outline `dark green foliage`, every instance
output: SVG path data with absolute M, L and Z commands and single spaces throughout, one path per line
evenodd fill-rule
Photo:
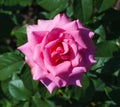
M 116 4 L 115 0 L 0 0 L 0 107 L 120 107 L 120 9 L 120 5 Z M 25 64 L 24 60 L 24 56 L 17 49 L 17 47 L 23 44 L 27 41 L 26 36 L 26 25 L 36 23 L 38 19 L 49 19 L 53 18 L 56 14 L 65 12 L 71 20 L 79 19 L 87 27 L 95 32 L 94 41 L 96 45 L 96 57 L 97 63 L 93 66 L 91 70 L 84 75 L 83 80 L 83 86 L 82 88 L 74 86 L 70 86 L 58 89 L 56 89 L 51 95 L 47 90 L 39 81 L 33 81 L 31 74 L 30 69 L 27 64 Z

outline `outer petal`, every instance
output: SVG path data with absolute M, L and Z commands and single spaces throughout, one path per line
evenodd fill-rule
M 69 23 L 59 27 L 62 28 L 65 30 L 69 31 L 74 30 L 78 30 L 79 29 L 77 23 L 76 19 L 75 21 L 73 21 Z
M 45 35 L 46 37 L 47 31 L 41 31 L 39 27 L 40 26 L 34 25 L 30 25 L 27 27 L 27 31 L 28 41 L 30 43 L 31 47 L 34 47 L 36 44 L 41 43 L 41 42 L 43 39 Z
M 31 57 L 33 56 L 33 52 L 29 44 L 30 43 L 27 43 L 23 45 L 17 48 L 25 54 L 25 56 L 26 62 L 30 65 L 28 66 L 32 66 L 30 67 L 34 66 L 34 63 L 32 58 Z
M 41 49 L 41 44 L 39 44 L 35 46 L 33 54 L 33 59 L 36 64 L 40 67 L 42 68 L 40 69 L 44 70 L 40 72 L 46 71 L 46 69 L 44 63 L 44 58 L 43 53 Z
M 52 29 L 50 27 L 52 23 L 52 20 L 40 20 L 42 19 L 38 20 L 38 24 L 40 32 L 41 31 L 50 31 Z
M 58 15 L 54 17 L 53 22 L 56 22 L 57 27 L 67 24 L 71 22 L 65 14 L 58 14 Z
M 76 20 L 78 28 L 81 30 L 82 29 L 84 29 L 85 32 L 89 32 L 88 36 L 91 38 L 93 38 L 94 34 L 94 32 L 90 31 L 88 28 L 84 27 L 80 21 L 78 20 Z
M 78 28 L 80 29 L 85 28 L 82 23 L 78 20 L 76 20 Z
M 45 86 L 49 91 L 51 93 L 52 93 L 54 89 L 58 87 L 56 84 L 56 83 L 49 79 L 49 78 L 53 78 L 51 76 L 48 78 L 49 77 L 43 78 L 45 79 L 40 79 L 40 80 Z
M 59 28 L 64 25 L 69 23 L 70 21 L 65 14 L 59 14 L 55 16 L 53 20 L 45 21 L 47 20 L 39 20 L 38 23 L 39 27 L 40 25 L 40 30 L 41 28 L 44 32 L 44 30 L 51 31 L 53 29 L 58 27 Z
M 84 67 L 77 67 L 73 68 L 72 72 L 69 76 L 68 79 L 69 77 L 68 84 L 69 85 L 76 85 L 82 87 L 81 83 L 83 74 L 86 70 Z
M 34 80 L 38 80 L 46 77 L 45 73 L 43 72 L 45 72 L 42 68 L 41 70 L 41 66 L 40 68 L 37 64 L 34 64 L 34 67 L 30 68 L 33 70 L 31 70 L 33 77 Z
M 87 70 L 89 70 L 91 66 L 95 63 L 96 63 L 96 59 L 95 61 L 94 56 L 95 53 L 91 53 L 89 50 L 86 50 L 85 54 L 84 52 L 84 59 L 82 60 L 82 64 L 85 68 L 86 67 Z
M 92 38 L 94 34 L 93 32 L 92 32 L 88 29 L 80 29 L 80 35 L 81 35 L 84 42 L 89 49 L 89 46 L 92 50 L 92 48 L 95 49 L 95 45 L 93 43 Z
M 51 94 L 53 90 L 59 87 L 63 87 L 67 85 L 67 78 L 66 77 L 68 76 L 63 75 L 65 76 L 56 76 L 56 77 L 50 73 L 51 74 L 46 75 L 46 78 L 40 80 L 46 87 L 49 91 Z

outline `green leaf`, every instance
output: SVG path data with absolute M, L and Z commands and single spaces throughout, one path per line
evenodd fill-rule
M 99 35 L 98 40 L 97 38 L 97 43 L 99 43 L 105 41 L 106 37 L 104 36 L 106 36 L 104 27 L 101 25 L 94 31 L 94 32 Z
M 104 90 L 106 86 L 102 79 L 98 78 L 98 79 L 93 80 L 95 89 L 97 91 L 104 91 Z
M 80 0 L 82 1 L 78 0 L 75 0 L 75 2 L 74 7 L 75 5 L 74 9 L 74 13 L 75 17 L 79 19 L 84 22 L 88 21 L 91 17 L 93 13 L 93 0 Z
M 30 107 L 30 106 L 29 102 L 25 102 L 23 106 L 24 107 Z
M 32 0 L 1 0 L 0 3 L 1 4 L 2 4 L 6 6 L 10 6 L 19 5 L 24 6 L 31 5 L 32 4 Z
M 0 107 L 9 107 L 13 107 L 11 102 L 9 100 L 5 99 L 1 99 L 0 102 Z M 2 105 L 3 106 L 1 106 L 1 105 Z
M 27 89 L 26 88 L 23 83 L 22 80 L 12 80 L 11 82 L 10 80 L 9 87 L 9 91 L 12 97 L 18 100 L 22 100 L 23 101 L 29 99 L 31 95 L 30 91 Z
M 1 82 L 1 87 L 2 91 L 4 94 L 5 95 L 8 97 L 10 96 L 9 89 L 8 91 L 8 86 L 10 79 L 8 79 L 6 80 Z
M 47 0 L 37 0 L 37 2 L 40 6 L 46 10 L 51 12 L 55 10 L 60 8 L 61 11 L 63 7 L 64 9 L 64 6 L 67 4 L 68 0 L 49 0 L 51 1 Z M 61 7 L 62 5 L 62 8 Z
M 55 106 L 54 102 L 48 101 L 50 100 L 45 100 L 38 98 L 34 96 L 32 97 L 33 107 L 55 107 Z
M 98 73 L 101 73 L 102 69 L 104 65 L 111 57 L 96 57 L 97 62 L 94 66 L 93 64 L 92 70 L 94 70 Z
M 2 55 L 0 55 L 0 80 L 5 80 L 12 76 L 13 74 L 20 73 L 22 68 L 24 64 L 25 63 L 21 57 L 14 53 L 6 53 Z
M 70 4 L 69 5 L 66 10 L 66 13 L 68 17 L 71 17 L 74 13 L 73 8 L 73 4 L 72 3 Z
M 18 0 L 18 4 L 22 6 L 27 6 L 32 4 L 33 0 Z
M 116 102 L 116 103 L 120 105 L 120 88 L 118 89 L 113 90 L 110 94 L 111 99 Z
M 82 87 L 84 90 L 89 87 L 90 83 L 90 80 L 87 75 L 83 75 L 83 77 L 82 81 L 83 87 Z
M 119 72 L 117 79 L 117 83 L 120 88 L 120 69 Z
M 115 55 L 115 56 L 111 58 L 108 62 L 107 61 L 102 69 L 103 74 L 102 72 L 103 76 L 104 74 L 109 75 L 114 73 L 118 71 L 119 69 L 120 71 L 120 56 Z
M 6 37 L 9 36 L 11 31 L 14 26 L 14 24 L 12 20 L 11 19 L 10 15 L 1 13 L 0 16 L 0 24 L 2 25 L 6 25 L 4 26 L 0 26 L 0 38 Z
M 38 90 L 38 81 L 34 81 L 31 74 L 30 69 L 27 64 L 24 68 L 24 71 L 21 75 L 21 79 L 24 81 L 24 85 L 27 86 L 25 87 L 32 91 L 35 92 Z M 27 78 L 26 79 L 26 77 L 27 77 Z M 28 81 L 29 81 L 29 82 L 28 83 Z
M 73 88 L 75 89 L 71 90 L 72 94 L 72 98 L 73 98 L 80 101 L 81 103 L 86 102 L 91 100 L 94 92 L 94 89 L 92 81 L 91 82 L 90 78 L 86 75 L 83 76 L 82 85 L 84 85 L 80 88 L 81 87 L 75 87 Z
M 109 99 L 110 97 L 109 93 L 113 90 L 112 89 L 111 87 L 105 87 L 104 89 L 106 94 L 108 97 Z
M 107 42 L 102 42 L 98 44 L 97 45 L 97 51 L 96 56 L 99 57 L 112 57 L 114 52 L 118 50 L 118 48 L 115 42 L 113 41 L 105 41 Z
M 101 5 L 99 9 L 99 12 L 105 11 L 106 10 L 112 7 L 113 7 L 114 3 L 115 5 L 115 0 L 103 0 Z
M 51 19 L 54 18 L 55 15 L 58 14 L 67 8 L 68 4 L 68 0 L 63 0 L 66 2 L 62 4 L 61 4 L 55 9 L 51 11 L 49 12 L 51 13 L 47 13 L 46 16 L 47 19 Z M 62 3 L 61 1 L 60 3 Z M 60 0 L 58 0 L 58 1 L 59 1 Z M 53 4 L 53 3 L 52 2 L 52 4 Z M 55 3 L 55 5 L 56 5 L 56 4 Z
M 90 20 L 88 19 L 92 16 L 93 10 L 93 0 L 81 0 L 82 4 L 82 10 L 83 14 L 84 22 L 88 20 Z
M 13 35 L 17 38 L 17 46 L 19 46 L 23 44 L 27 41 L 26 29 L 27 25 L 25 25 L 17 29 L 13 29 L 12 34 Z

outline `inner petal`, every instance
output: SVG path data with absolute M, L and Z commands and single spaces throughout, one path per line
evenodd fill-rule
M 52 57 L 54 63 L 58 64 L 64 61 L 66 61 L 70 59 L 70 53 L 68 44 L 67 44 L 64 42 L 63 41 L 60 45 L 60 43 L 53 48 L 51 53 L 51 57 Z
M 63 47 L 64 51 L 64 52 L 60 54 L 64 54 L 68 53 L 69 49 L 68 43 L 67 45 L 65 42 L 62 42 Z

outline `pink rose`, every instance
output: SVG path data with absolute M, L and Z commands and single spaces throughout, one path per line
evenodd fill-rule
M 52 20 L 38 20 L 38 24 L 36 25 L 29 25 L 27 28 L 27 32 L 28 42 L 25 44 L 17 48 L 20 50 L 25 54 L 25 60 L 27 63 L 31 68 L 32 75 L 34 80 L 40 80 L 46 87 L 49 91 L 51 93 L 55 88 L 62 87 L 69 85 L 76 85 L 82 87 L 81 83 L 83 74 L 90 69 L 91 66 L 96 62 L 94 58 L 95 51 L 95 47 L 92 41 L 92 38 L 94 34 L 93 32 L 83 26 L 79 21 L 79 20 L 72 21 L 67 18 L 65 14 L 59 14 Z

